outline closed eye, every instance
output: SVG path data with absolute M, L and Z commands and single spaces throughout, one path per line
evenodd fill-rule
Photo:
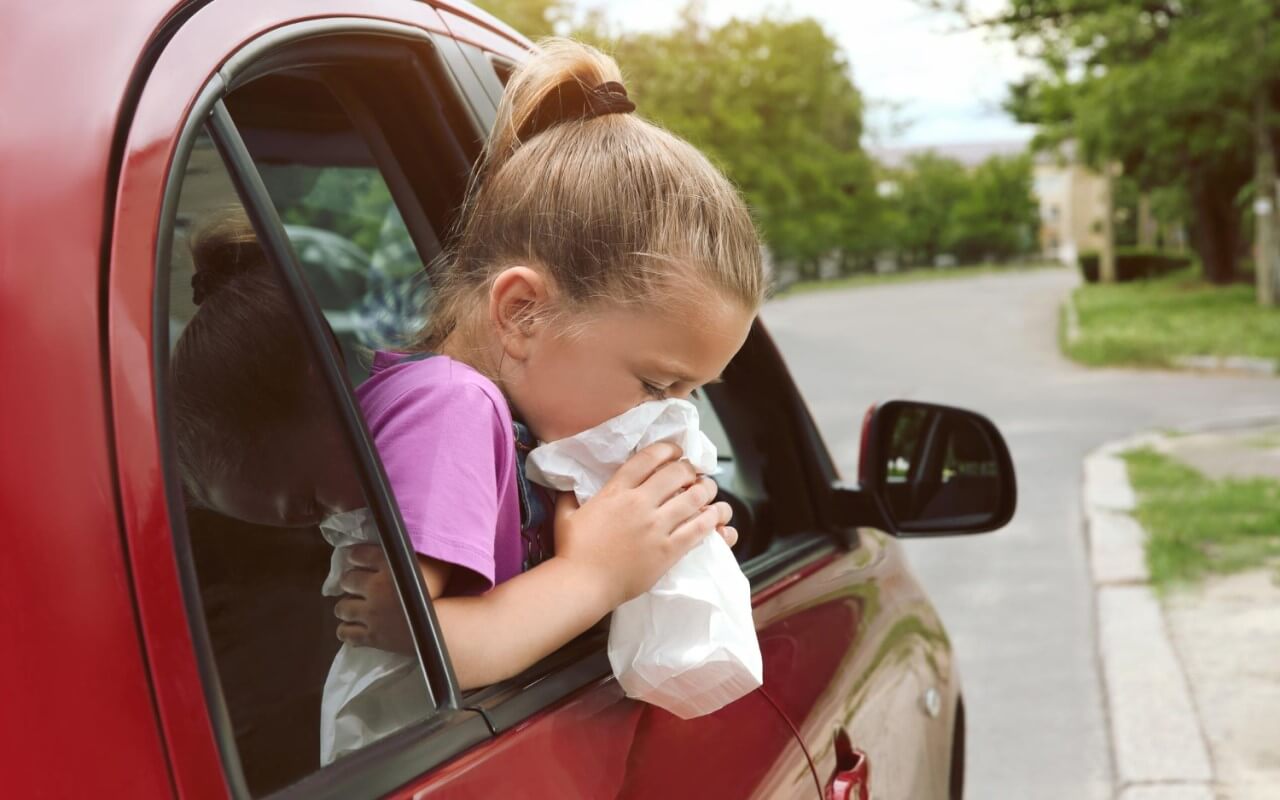
M 658 400 L 665 399 L 667 395 L 667 391 L 666 387 L 660 387 L 647 381 L 642 380 L 641 383 L 646 393 L 651 397 Z

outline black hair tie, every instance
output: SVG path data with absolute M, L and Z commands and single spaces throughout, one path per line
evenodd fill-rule
M 192 301 L 194 305 L 199 306 L 213 293 L 239 275 L 250 272 L 255 266 L 251 260 L 237 257 L 225 260 L 216 264 L 197 269 L 190 280 L 193 292 Z
M 568 79 L 555 86 L 546 96 L 516 134 L 520 140 L 524 141 L 553 126 L 570 120 L 585 120 L 609 114 L 634 112 L 636 107 L 628 97 L 626 88 L 620 83 L 613 81 L 606 82 L 594 88 L 588 88 L 576 79 Z

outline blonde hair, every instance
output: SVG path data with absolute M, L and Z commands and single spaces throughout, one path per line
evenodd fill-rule
M 542 41 L 540 51 L 512 75 L 445 259 L 437 274 L 428 323 L 414 344 L 416 349 L 436 349 L 453 330 L 470 326 L 483 306 L 492 279 L 506 267 L 525 264 L 549 276 L 559 310 L 579 310 L 600 303 L 660 303 L 672 297 L 671 292 L 709 287 L 753 310 L 763 301 L 766 285 L 758 236 L 748 211 L 734 186 L 694 146 L 630 112 L 562 120 L 521 140 L 519 132 L 566 81 L 576 81 L 588 90 L 622 78 L 615 60 L 589 46 L 565 38 Z

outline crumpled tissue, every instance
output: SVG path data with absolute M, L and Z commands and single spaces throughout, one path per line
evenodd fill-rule
M 760 687 L 762 680 L 762 660 L 752 616 L 750 587 L 727 543 L 711 530 L 646 593 L 619 606 L 612 614 L 608 652 L 613 673 L 628 696 L 658 706 L 686 720 L 708 714 Z M 598 426 L 571 437 L 538 446 L 529 453 L 526 467 L 529 480 L 560 491 L 573 491 L 581 504 L 598 492 L 618 468 L 636 451 L 656 442 L 673 441 L 700 474 L 713 474 L 717 468 L 716 447 L 699 429 L 697 408 L 685 400 L 673 399 L 647 402 Z
M 324 766 L 426 717 L 433 706 L 415 658 L 370 647 L 356 647 L 344 642 L 331 665 L 323 690 L 321 711 L 320 764 Z M 321 534 L 334 549 L 322 592 L 327 596 L 343 595 L 339 582 L 343 573 L 351 568 L 349 558 L 350 546 L 357 544 L 380 544 L 379 535 L 370 510 L 364 508 L 331 515 L 320 523 Z

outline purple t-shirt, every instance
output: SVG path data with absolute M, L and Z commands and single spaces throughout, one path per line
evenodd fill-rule
M 370 378 L 355 390 L 416 553 L 464 568 L 450 577 L 449 593 L 471 593 L 483 591 L 521 572 L 522 549 L 512 416 L 504 396 L 494 383 L 469 366 L 442 355 L 404 362 L 401 355 L 379 352 L 374 357 Z

